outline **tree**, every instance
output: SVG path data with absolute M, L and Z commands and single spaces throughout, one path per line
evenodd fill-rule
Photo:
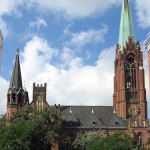
M 87 149 L 90 144 L 96 141 L 100 140 L 103 134 L 104 133 L 100 130 L 96 131 L 88 131 L 84 133 L 79 132 L 77 135 L 73 144 L 75 146 L 73 147 L 80 150 L 83 149 Z
M 32 149 L 41 150 L 45 150 L 50 149 L 51 141 L 58 138 L 60 126 L 61 126 L 60 120 L 60 116 L 56 114 L 54 109 L 50 108 L 39 112 L 36 112 L 35 116 L 32 115 L 32 111 L 29 106 L 24 109 L 19 112 L 18 112 L 9 120 L 10 124 L 11 125 L 1 130 L 0 131 L 0 149 L 5 150 L 28 150 Z
M 1 131 L 2 130 L 6 128 L 6 119 L 4 115 L 1 119 L 0 117 L 0 133 Z
M 150 147 L 150 138 L 148 138 L 147 145 Z M 150 148 L 149 148 L 146 150 L 150 150 Z
M 49 149 L 50 145 L 52 140 L 55 139 L 57 140 L 59 136 L 59 131 L 61 127 L 60 116 L 57 114 L 56 114 L 54 109 L 48 109 L 44 111 L 40 111 L 36 113 L 36 117 L 34 119 L 34 130 L 36 131 L 33 138 L 32 139 L 32 148 L 30 149 L 45 149 L 43 150 Z
M 135 144 L 133 139 L 128 135 L 122 132 L 119 132 L 112 135 L 108 136 L 107 137 L 102 139 L 99 141 L 95 142 L 89 146 L 89 149 L 92 150 L 104 150 L 102 149 L 109 150 L 133 150 L 131 149 L 135 148 Z
M 2 131 L 1 130 L 0 137 L 0 149 L 5 150 L 9 150 L 7 149 L 11 150 L 15 149 L 16 150 L 29 150 L 29 149 L 31 142 L 31 137 L 34 132 L 33 127 L 31 124 L 22 124 L 18 123 L 20 124 L 12 125 L 6 128 Z

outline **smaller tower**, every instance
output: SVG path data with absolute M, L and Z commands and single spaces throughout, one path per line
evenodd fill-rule
M 7 111 L 6 118 L 11 118 L 13 114 L 20 110 L 25 105 L 29 103 L 28 94 L 28 92 L 27 91 L 23 89 L 22 85 L 22 81 L 20 65 L 19 56 L 19 50 L 17 49 L 15 61 L 12 73 L 9 87 L 7 95 Z
M 46 90 L 47 86 L 46 82 L 43 87 L 42 83 L 41 85 L 37 84 L 37 86 L 34 82 L 33 85 L 33 100 L 31 104 L 31 106 L 33 109 L 34 114 L 36 111 L 40 111 L 48 107 L 49 106 L 46 100 Z

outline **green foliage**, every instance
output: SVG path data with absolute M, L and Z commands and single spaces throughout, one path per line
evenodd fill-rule
M 14 115 L 9 121 L 11 125 L 1 130 L 0 131 L 0 150 L 34 150 L 32 149 L 41 150 L 45 150 L 50 149 L 51 140 L 54 138 L 57 139 L 59 131 L 61 125 L 59 116 L 57 115 L 53 109 L 48 109 L 43 111 L 37 112 L 35 116 L 32 115 L 31 111 L 32 110 L 28 107 L 23 110 L 15 114 Z
M 0 119 L 0 132 L 6 128 L 6 120 L 5 116 L 1 118 Z
M 147 145 L 150 146 L 150 138 L 148 138 Z M 150 150 L 150 148 L 145 149 L 148 150 Z
M 147 144 L 150 145 L 150 138 L 148 138 Z
M 92 143 L 99 140 L 102 136 L 103 134 L 103 132 L 99 130 L 100 131 L 88 131 L 83 134 L 84 133 L 78 133 L 75 140 L 73 144 L 76 149 L 81 149 L 79 150 L 86 148 Z
M 0 137 L 0 148 L 4 150 L 8 150 L 6 149 L 13 150 L 28 150 L 31 143 L 30 140 L 31 140 L 30 137 L 32 135 L 33 131 L 33 126 L 30 124 L 15 124 L 17 125 L 13 125 L 6 128 L 5 129 L 1 134 Z
M 89 146 L 89 149 L 92 150 L 104 150 L 102 149 L 109 150 L 131 150 L 136 147 L 135 146 L 133 139 L 128 135 L 123 133 L 124 132 L 119 132 L 117 133 L 116 133 L 100 140 L 100 141 L 95 142 Z
M 24 109 L 15 113 L 12 117 L 13 118 L 9 118 L 11 119 L 7 121 L 11 122 L 9 123 L 13 125 L 15 124 L 22 123 L 27 123 L 32 121 L 32 113 L 31 108 L 27 105 L 28 106 L 24 107 Z

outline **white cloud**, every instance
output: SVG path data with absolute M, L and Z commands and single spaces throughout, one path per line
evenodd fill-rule
M 27 0 L 29 1 L 23 0 L 3 0 L 2 2 L 1 0 L 0 19 L 0 27 L 3 32 L 4 37 L 6 37 L 8 35 L 9 31 L 8 26 L 5 20 L 4 20 L 1 18 L 7 15 L 15 17 L 21 17 L 22 15 L 22 8 L 27 10 L 31 9 L 41 12 L 45 15 L 45 14 L 48 15 L 53 13 L 55 16 L 60 15 L 58 16 L 63 16 L 67 19 L 81 18 L 85 17 L 89 17 L 97 15 L 101 15 L 105 13 L 108 9 L 115 5 L 117 5 L 121 3 L 120 0 L 104 0 L 106 1 L 100 0 L 74 0 L 50 0 L 52 1 L 46 0 Z M 37 26 L 38 30 L 41 26 L 46 27 L 47 27 L 47 24 L 45 20 L 41 18 L 37 18 L 37 20 L 33 22 L 30 23 L 31 28 L 32 27 Z M 86 3 L 86 8 L 85 6 Z
M 71 63 L 67 69 L 65 65 L 61 65 L 64 67 L 57 67 L 53 65 L 49 60 L 47 62 L 47 56 L 50 56 L 50 59 L 54 54 L 55 50 L 48 45 L 46 41 L 38 37 L 34 37 L 31 41 L 27 42 L 24 51 L 21 55 L 21 60 L 22 76 L 26 83 L 26 87 L 30 94 L 30 102 L 32 99 L 32 87 L 33 81 L 40 84 L 46 82 L 47 84 L 47 100 L 52 106 L 56 103 L 64 104 L 69 105 L 112 105 L 113 83 L 113 68 L 114 54 L 115 48 L 106 49 L 102 51 L 95 65 L 96 66 L 84 65 L 82 63 L 82 59 L 75 56 L 71 53 L 70 49 L 64 48 L 62 55 L 58 55 L 65 61 L 62 63 Z M 42 50 L 42 55 L 40 54 Z
M 21 13 L 18 8 L 21 6 L 26 7 L 29 9 L 31 9 L 35 8 L 41 12 L 46 13 L 48 13 L 48 11 L 52 12 L 56 12 L 60 13 L 65 16 L 66 16 L 70 17 L 67 19 L 83 17 L 88 17 L 92 15 L 100 14 L 104 14 L 104 12 L 108 10 L 112 6 L 117 4 L 117 5 L 121 3 L 120 0 L 106 0 L 104 4 L 103 0 L 80 0 L 61 0 L 63 1 L 57 0 L 50 0 L 52 1 L 46 0 L 10 0 L 12 1 L 7 0 L 3 1 L 4 0 L 0 0 L 1 5 L 0 14 L 0 15 L 15 14 L 19 16 L 21 15 Z
M 9 82 L 4 79 L 4 78 L 0 76 L 0 83 L 1 87 L 0 98 L 1 103 L 0 104 L 0 115 L 3 114 L 5 114 L 6 110 L 6 106 L 7 100 L 6 102 L 7 98 L 7 91 L 9 86 Z
M 85 17 L 89 17 L 97 15 L 101 15 L 105 13 L 108 9 L 115 5 L 117 5 L 121 3 L 120 0 L 104 0 L 106 1 L 100 0 L 75 0 L 50 0 L 52 1 L 46 0 L 27 0 L 29 1 L 23 0 L 3 0 L 2 2 L 1 0 L 0 18 L 2 18 L 4 16 L 9 15 L 15 17 L 21 17 L 22 15 L 22 8 L 27 9 L 32 9 L 40 12 L 47 15 L 52 13 L 56 16 L 58 15 L 63 16 L 67 19 L 81 18 Z M 37 26 L 38 30 L 41 26 L 46 27 L 47 27 L 47 24 L 45 20 L 41 18 L 37 18 L 37 20 L 33 22 L 30 23 L 31 28 L 32 27 Z M 8 26 L 5 20 L 1 19 L 0 20 L 0 27 L 3 32 L 4 37 L 6 37 L 8 35 L 9 31 Z M 81 36 L 85 36 L 83 32 Z M 85 6 L 86 3 L 86 8 Z
M 36 36 L 35 36 L 28 42 L 27 43 L 24 49 L 24 51 L 21 55 L 22 61 L 22 71 L 25 77 L 26 81 L 28 81 L 32 80 L 33 83 L 36 76 L 37 77 L 40 72 L 42 73 L 45 69 L 45 64 L 51 63 L 50 62 L 53 55 L 57 55 L 57 50 L 49 47 L 47 41 L 44 40 Z
M 66 31 L 68 32 L 64 32 L 70 37 L 70 40 L 66 42 L 67 45 L 71 45 L 79 47 L 81 47 L 89 43 L 95 43 L 100 42 L 98 43 L 103 42 L 104 42 L 105 38 L 104 36 L 107 34 L 108 28 L 105 24 L 101 29 L 97 30 L 95 29 L 91 29 L 87 31 L 82 31 L 78 33 L 73 33 L 68 30 Z
M 29 25 L 31 28 L 37 27 L 39 29 L 42 27 L 47 27 L 47 22 L 43 19 L 39 17 L 37 17 L 35 21 L 30 22 Z
M 108 10 L 111 7 L 117 4 L 117 5 L 121 3 L 120 0 L 104 0 L 106 1 L 100 0 L 77 0 L 54 0 L 50 0 L 52 1 L 46 0 L 27 0 L 29 1 L 23 0 L 3 0 L 1 3 L 0 16 L 4 15 L 8 15 L 14 14 L 18 16 L 21 16 L 21 13 L 18 8 L 23 6 L 25 8 L 35 9 L 47 14 L 48 12 L 48 11 L 53 13 L 54 12 L 59 13 L 65 16 L 68 16 L 74 18 L 84 17 L 88 17 L 92 15 L 99 14 L 104 14 L 104 12 Z
M 8 0 L 2 0 L 4 1 L 0 1 L 1 5 L 0 10 L 0 29 L 2 32 L 4 38 L 6 38 L 10 32 L 10 28 L 9 28 L 7 23 L 6 22 L 3 18 L 3 16 L 8 15 L 14 15 L 14 13 L 16 17 L 20 17 L 21 16 L 21 12 L 17 10 L 19 9 L 17 9 L 20 5 L 21 7 L 24 3 L 23 0 L 10 0 L 12 1 Z
M 137 0 L 135 1 L 137 14 L 138 18 L 138 22 L 141 27 L 144 28 L 150 27 L 150 11 L 149 7 L 150 5 L 150 1 L 148 0 L 144 0 L 144 3 L 143 0 Z
M 60 55 L 61 59 L 63 63 L 60 65 L 59 65 L 62 69 L 62 67 L 65 68 L 77 67 L 81 67 L 83 64 L 82 59 L 76 56 L 75 58 L 75 54 L 74 56 L 73 51 L 66 47 L 64 47 L 62 53 Z
M 20 16 L 21 15 L 19 11 L 17 9 L 18 7 L 24 5 L 24 0 L 10 0 L 12 1 L 8 0 L 2 0 L 1 3 L 0 16 L 5 15 L 11 15 L 16 14 L 14 15 Z
M 0 31 L 1 31 L 4 38 L 6 38 L 7 37 L 9 33 L 9 29 L 7 24 L 0 16 Z
M 44 13 L 49 11 L 53 12 L 57 12 L 60 13 L 60 14 L 70 18 L 70 17 L 73 18 L 88 17 L 92 15 L 100 14 L 104 14 L 109 8 L 117 4 L 117 5 L 121 3 L 120 0 L 104 0 L 106 1 L 100 0 L 65 0 L 50 0 L 52 1 L 46 0 L 29 0 L 27 4 L 30 7 L 34 7 L 36 6 L 40 11 L 44 12 Z

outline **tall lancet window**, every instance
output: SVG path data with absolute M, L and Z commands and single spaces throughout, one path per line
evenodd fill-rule
M 143 133 L 138 133 L 136 139 L 139 150 L 140 149 L 144 148 L 143 147 L 142 134 Z
M 35 96 L 36 102 L 36 110 L 37 110 L 39 111 L 43 109 L 43 95 L 40 93 L 39 93 Z
M 126 93 L 127 102 L 128 100 L 129 102 L 132 101 L 136 100 L 137 94 L 136 89 L 135 91 L 136 87 L 136 62 L 133 54 L 130 54 L 127 58 L 125 62 L 125 78 L 126 90 L 127 88 Z

